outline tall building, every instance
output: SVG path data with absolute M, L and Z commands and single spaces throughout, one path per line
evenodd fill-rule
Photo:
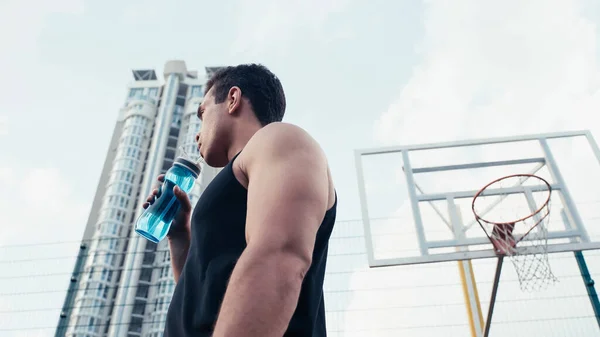
M 120 110 L 84 234 L 55 336 L 84 337 L 156 337 L 162 335 L 167 308 L 174 286 L 166 239 L 156 245 L 134 233 L 135 221 L 141 212 L 141 205 L 155 183 L 155 177 L 169 169 L 182 148 L 188 155 L 198 156 L 195 138 L 201 122 L 196 116 L 197 107 L 202 99 L 206 80 L 218 67 L 205 68 L 205 73 L 199 76 L 197 71 L 188 71 L 184 61 L 168 61 L 164 68 L 164 81 L 159 80 L 153 69 L 133 70 L 133 81 L 129 84 L 125 102 Z M 190 196 L 192 203 L 196 202 L 204 189 L 219 170 L 205 166 Z

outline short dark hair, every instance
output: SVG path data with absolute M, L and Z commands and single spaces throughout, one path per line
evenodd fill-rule
M 284 91 L 280 80 L 266 67 L 260 64 L 240 64 L 242 65 L 223 67 L 216 71 L 208 81 L 205 88 L 205 94 L 212 88 L 214 88 L 215 103 L 222 103 L 226 98 L 231 87 L 238 86 L 242 92 L 242 96 L 247 98 L 250 102 L 254 112 L 263 127 L 269 123 L 282 121 L 285 113 L 286 105 L 286 100 Z

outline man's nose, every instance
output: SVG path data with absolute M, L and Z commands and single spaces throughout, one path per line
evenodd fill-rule
M 196 142 L 198 142 L 200 137 L 200 133 L 198 133 L 195 137 Z

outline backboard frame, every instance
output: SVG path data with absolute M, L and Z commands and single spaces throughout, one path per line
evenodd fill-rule
M 564 206 L 563 210 L 557 210 L 568 228 L 558 233 L 548 233 L 548 239 L 569 238 L 570 243 L 558 243 L 547 246 L 547 253 L 554 253 L 600 249 L 600 242 L 591 242 L 580 215 L 562 176 L 547 141 L 551 139 L 575 137 L 585 137 L 599 165 L 600 163 L 600 150 L 589 130 L 562 132 L 471 140 L 403 146 L 394 146 L 355 150 L 355 162 L 368 262 L 370 267 L 380 267 L 466 260 L 498 257 L 492 249 L 486 250 L 467 251 L 465 246 L 491 243 L 484 234 L 481 238 L 467 238 L 462 235 L 464 229 L 454 201 L 460 198 L 473 198 L 478 191 L 474 190 L 431 194 L 418 194 L 414 176 L 420 173 L 479 168 L 496 166 L 537 163 L 537 170 L 545 166 L 553 177 L 552 190 L 557 191 Z M 421 256 L 379 259 L 375 257 L 367 199 L 362 160 L 364 156 L 384 154 L 397 153 L 401 154 L 411 208 L 419 245 Z M 409 154 L 414 151 L 473 146 L 525 141 L 537 141 L 543 152 L 543 157 L 452 165 L 413 168 L 409 159 Z M 431 241 L 426 239 L 420 207 L 421 202 L 447 200 L 449 218 L 454 232 L 455 239 Z M 485 196 L 511 193 L 522 193 L 529 194 L 536 191 L 536 186 L 516 186 L 508 189 L 486 191 Z M 446 253 L 431 254 L 430 249 L 455 247 L 462 251 Z

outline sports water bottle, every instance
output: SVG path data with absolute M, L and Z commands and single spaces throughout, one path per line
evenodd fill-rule
M 189 193 L 194 185 L 200 173 L 200 166 L 192 161 L 179 156 L 174 161 L 173 166 L 166 172 L 163 184 L 160 186 L 154 202 L 141 214 L 137 221 L 135 230 L 138 234 L 155 243 L 160 242 L 168 233 L 172 222 L 180 206 L 179 202 L 173 191 L 174 186 L 178 185 L 180 189 L 186 193 Z

